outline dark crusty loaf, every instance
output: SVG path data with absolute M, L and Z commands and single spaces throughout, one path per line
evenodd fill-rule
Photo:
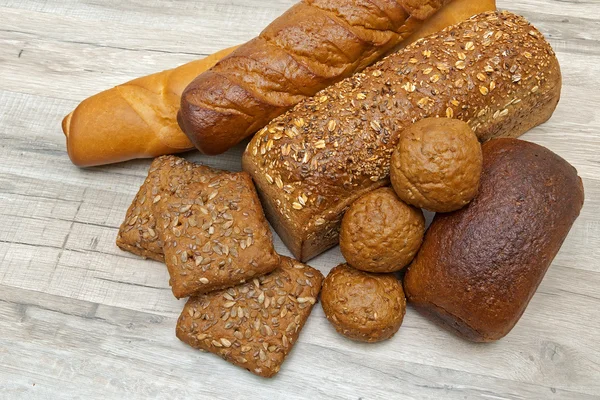
M 178 120 L 183 130 L 200 151 L 209 154 L 220 154 L 266 125 L 271 120 L 304 99 L 376 61 L 415 31 L 448 0 L 373 0 L 369 1 L 327 0 L 303 0 L 274 21 L 256 38 L 243 45 L 211 69 L 198 76 L 183 92 Z
M 496 139 L 483 144 L 484 167 L 479 194 L 467 207 L 449 214 L 437 214 L 427 233 L 424 243 L 404 279 L 405 290 L 409 300 L 418 310 L 467 339 L 482 342 L 497 340 L 506 335 L 518 321 L 580 212 L 584 199 L 582 182 L 575 169 L 567 162 L 544 147 L 516 139 Z
M 481 141 L 500 136 L 516 137 L 547 120 L 553 112 L 559 99 L 561 87 L 561 73 L 555 54 L 542 35 L 522 17 L 506 12 L 488 12 L 421 40 L 358 74 L 322 91 L 276 119 L 255 135 L 244 154 L 243 165 L 255 180 L 271 223 L 296 257 L 305 261 L 337 243 L 341 217 L 348 206 L 364 193 L 389 184 L 389 163 L 400 132 L 412 123 L 425 117 L 440 116 L 452 117 L 468 122 Z

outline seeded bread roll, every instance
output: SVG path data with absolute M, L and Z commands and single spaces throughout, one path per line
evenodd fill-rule
M 523 313 L 581 210 L 584 199 L 583 186 L 575 168 L 566 161 L 542 146 L 515 139 L 496 139 L 482 145 L 484 164 L 479 193 L 471 203 L 461 210 L 447 214 L 437 214 L 428 231 L 421 249 L 405 275 L 404 286 L 409 302 L 422 313 L 464 338 L 478 342 L 487 342 L 501 339 L 513 328 Z
M 320 90 L 351 75 L 378 60 L 405 40 L 423 26 L 450 0 L 302 0 L 273 22 L 258 36 L 240 47 L 212 68 L 198 76 L 183 92 L 178 120 L 182 129 L 199 150 L 207 154 L 220 154 L 254 133 L 302 100 L 313 95 Z M 494 0 L 453 0 L 461 3 L 445 16 L 435 21 L 438 29 L 462 20 L 478 12 L 495 8 Z
M 392 185 L 398 197 L 408 204 L 434 212 L 450 212 L 461 208 L 470 202 L 477 193 L 482 165 L 481 147 L 477 137 L 467 123 L 456 119 L 442 118 L 425 118 L 411 125 L 401 133 L 398 145 L 391 158 L 390 177 Z
M 389 184 L 390 157 L 398 142 L 399 133 L 412 123 L 427 117 L 444 116 L 466 121 L 481 141 L 501 136 L 517 136 L 546 121 L 552 114 L 559 100 L 561 87 L 561 73 L 555 54 L 542 35 L 522 17 L 506 12 L 491 12 L 482 14 L 417 42 L 360 73 L 320 92 L 315 97 L 302 102 L 289 112 L 271 122 L 252 139 L 243 157 L 243 168 L 252 175 L 261 195 L 266 212 L 272 224 L 297 259 L 306 260 L 337 244 L 341 218 L 347 207 L 363 194 Z
M 392 188 L 384 187 L 373 191 L 363 196 L 353 203 L 345 214 L 342 222 L 340 236 L 340 250 L 345 259 L 352 267 L 364 271 L 378 273 L 389 273 L 401 270 L 411 262 L 421 245 L 425 230 L 425 219 L 421 209 L 411 206 L 400 200 Z
M 327 318 L 340 334 L 354 340 L 371 343 L 378 342 L 389 339 L 399 330 L 405 314 L 406 306 L 406 298 L 400 281 L 392 274 L 377 274 L 360 271 L 346 264 L 342 264 L 332 269 L 324 281 L 321 296 L 321 300 L 324 312 Z
M 282 257 L 281 266 L 273 272 L 242 285 L 192 298 L 187 302 L 177 323 L 176 333 L 178 338 L 193 347 L 213 353 L 234 364 L 262 377 L 272 377 L 278 372 L 283 362 L 295 343 L 316 301 L 322 284 L 323 276 L 319 271 L 286 257 Z
M 271 231 L 266 220 L 251 179 L 246 173 L 225 173 L 207 177 L 204 181 L 191 181 L 187 179 L 185 171 L 190 168 L 195 168 L 195 164 L 173 157 L 163 157 L 167 160 L 158 170 L 160 185 L 164 190 L 162 194 L 154 198 L 152 206 L 163 247 L 173 293 L 178 298 L 186 297 L 233 286 L 255 277 L 269 273 L 279 266 L 280 258 L 274 250 Z

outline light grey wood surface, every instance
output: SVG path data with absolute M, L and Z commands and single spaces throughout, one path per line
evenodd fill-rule
M 252 38 L 295 0 L 0 0 L 0 399 L 149 398 L 293 399 L 298 398 L 373 399 L 382 398 L 585 399 L 600 398 L 600 112 L 600 3 L 596 0 L 499 0 L 499 6 L 527 16 L 549 38 L 560 59 L 564 76 L 563 98 L 552 120 L 522 137 L 548 147 L 575 165 L 584 181 L 587 203 L 525 314 L 511 334 L 497 343 L 482 345 L 468 343 L 440 329 L 409 308 L 401 331 L 392 340 L 376 345 L 357 344 L 338 336 L 317 304 L 297 344 L 276 379 L 262 380 L 209 354 L 198 352 L 179 342 L 174 333 L 176 319 L 184 303 L 172 298 L 165 266 L 121 252 L 114 243 L 118 227 L 151 162 L 143 160 L 85 170 L 73 167 L 66 154 L 59 121 L 85 97 L 135 77 L 169 68 Z M 221 168 L 240 169 L 241 146 L 217 159 L 190 153 L 185 157 Z M 343 259 L 336 248 L 309 263 L 325 273 Z M 276 247 L 282 254 L 289 254 L 278 238 Z

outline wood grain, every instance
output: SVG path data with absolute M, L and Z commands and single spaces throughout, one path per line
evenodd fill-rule
M 520 322 L 507 338 L 490 345 L 473 345 L 448 334 L 409 309 L 402 329 L 392 340 L 376 345 L 356 344 L 337 335 L 318 305 L 279 375 L 272 380 L 259 379 L 213 356 L 192 350 L 175 339 L 175 321 L 184 303 L 172 297 L 165 266 L 124 253 L 114 246 L 117 229 L 133 196 L 144 179 L 150 160 L 142 160 L 84 170 L 73 167 L 66 154 L 59 121 L 84 98 L 123 81 L 177 65 L 249 39 L 295 2 L 291 0 L 260 1 L 256 0 L 100 0 L 0 0 L 0 301 L 0 398 L 20 399 L 75 398 L 223 398 L 440 399 L 488 398 L 499 399 L 600 399 L 600 355 L 597 342 L 600 330 L 600 115 L 597 111 L 600 93 L 600 3 L 592 0 L 498 0 L 499 6 L 526 16 L 547 36 L 560 58 L 565 81 L 560 105 L 552 119 L 523 137 L 548 147 L 576 166 L 585 183 L 586 201 L 582 213 Z M 239 170 L 243 144 L 219 158 L 209 158 L 192 152 L 184 156 L 220 168 Z M 343 259 L 335 248 L 310 263 L 325 273 Z M 278 252 L 290 255 L 279 239 L 275 239 Z

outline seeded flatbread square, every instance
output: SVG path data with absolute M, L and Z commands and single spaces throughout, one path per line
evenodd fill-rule
M 163 191 L 159 181 L 159 170 L 171 168 L 175 165 L 182 165 L 185 160 L 174 156 L 163 156 L 155 159 L 151 164 L 148 175 L 127 211 L 125 219 L 120 228 L 116 242 L 117 246 L 124 250 L 145 258 L 153 259 L 164 263 L 163 244 L 159 236 L 152 208 L 153 201 L 160 198 Z M 187 163 L 181 172 L 188 181 L 202 181 L 206 182 L 211 178 L 224 172 L 201 165 Z
M 184 160 L 178 159 L 158 169 L 158 185 L 163 191 L 152 200 L 153 215 L 156 219 L 156 231 L 163 244 L 163 250 L 173 292 L 176 297 L 180 298 L 234 286 L 254 277 L 269 273 L 279 266 L 280 259 L 273 246 L 272 235 L 250 176 L 245 172 L 215 174 L 211 176 L 192 173 L 199 167 Z M 189 170 L 195 178 L 190 180 Z
M 178 338 L 193 347 L 213 353 L 234 364 L 262 377 L 273 377 L 278 371 L 286 356 L 290 352 L 316 301 L 321 288 L 323 277 L 319 271 L 290 258 L 281 256 L 281 267 L 271 273 L 235 287 L 190 298 L 184 308 L 177 324 L 176 333 Z

